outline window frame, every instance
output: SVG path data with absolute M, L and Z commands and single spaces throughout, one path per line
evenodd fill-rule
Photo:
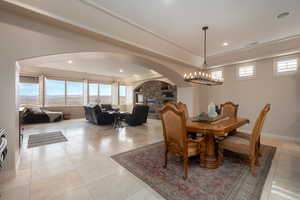
M 123 84 L 119 84 L 118 87 L 118 99 L 119 105 L 127 105 L 127 85 Z M 125 87 L 125 95 L 123 96 L 121 96 L 121 91 L 120 93 L 121 89 L 120 89 L 122 86 Z M 121 98 L 124 98 L 125 99 L 125 103 L 121 103 Z
M 87 103 L 90 104 L 92 104 L 92 102 L 90 102 L 90 84 L 96 84 L 97 86 L 97 101 L 96 102 L 98 103 L 100 95 L 99 89 L 99 85 L 100 83 L 99 82 L 91 81 L 88 80 L 88 84 L 87 82 L 88 86 L 88 90 L 87 95 L 88 99 Z
M 28 75 L 20 74 L 18 90 L 19 90 L 18 95 L 19 95 L 18 100 L 19 98 L 19 103 L 18 101 L 19 106 L 24 106 L 37 107 L 41 107 L 42 105 L 41 92 L 40 81 L 38 76 Z M 21 84 L 31 84 L 35 85 L 35 83 L 38 87 L 37 94 L 37 104 L 23 104 L 21 101 L 21 86 L 22 88 Z M 25 78 L 26 77 L 33 80 L 36 79 L 37 79 L 36 83 L 35 81 L 29 82 L 31 81 L 25 82 L 27 81 L 22 81 L 22 79 L 21 77 Z M 24 96 L 26 96 L 25 94 Z
M 107 104 L 108 103 L 108 104 L 112 104 L 113 94 L 113 90 L 112 86 L 113 87 L 111 83 L 107 83 L 99 82 L 98 85 L 98 98 L 100 103 Z M 100 85 L 110 85 L 110 95 L 101 95 Z M 110 103 L 106 102 L 103 103 L 103 99 L 100 97 L 108 97 L 110 98 L 110 102 L 108 102 Z
M 273 62 L 273 74 L 276 76 L 278 76 L 293 75 L 299 72 L 299 64 L 300 58 L 299 60 L 299 55 L 293 55 L 291 56 L 286 56 L 274 59 Z M 278 69 L 278 62 L 280 62 L 290 60 L 294 60 L 295 58 L 297 63 L 296 70 L 291 71 L 279 72 Z
M 66 101 L 67 86 L 66 81 L 65 79 L 54 78 L 50 77 L 45 77 L 44 92 L 44 107 L 65 107 L 67 106 Z M 64 104 L 47 104 L 47 80 L 62 81 L 64 82 Z
M 237 80 L 248 80 L 255 79 L 257 74 L 256 71 L 257 73 L 256 67 L 257 69 L 256 62 L 249 62 L 251 63 L 246 63 L 240 64 L 236 66 L 236 74 Z M 244 67 L 251 67 L 249 66 L 253 66 L 253 73 L 252 75 L 244 76 L 240 76 L 240 69 Z

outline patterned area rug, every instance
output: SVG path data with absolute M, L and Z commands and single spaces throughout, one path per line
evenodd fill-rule
M 268 146 L 262 145 L 261 148 L 263 156 L 259 158 L 260 163 L 260 167 L 257 167 L 257 176 L 253 177 L 250 173 L 246 158 L 242 155 L 230 152 L 224 152 L 224 164 L 217 169 L 209 169 L 201 168 L 197 157 L 190 159 L 189 174 L 187 181 L 182 179 L 183 173 L 183 162 L 175 155 L 169 152 L 168 165 L 167 169 L 163 169 L 164 157 L 164 143 L 160 142 L 116 155 L 111 157 L 136 176 L 152 187 L 156 191 L 168 200 L 259 200 L 267 175 L 269 171 L 276 148 Z
M 61 133 L 63 132 L 58 131 L 56 132 L 50 132 L 39 134 L 30 135 L 28 141 L 28 145 L 27 147 L 29 148 L 46 145 L 56 143 L 65 142 L 67 141 L 66 137 Z

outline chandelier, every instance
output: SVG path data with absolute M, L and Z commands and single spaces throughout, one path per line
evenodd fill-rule
M 210 72 L 209 74 L 207 67 L 206 54 L 206 31 L 208 30 L 208 26 L 205 26 L 201 28 L 204 32 L 204 61 L 203 65 L 202 70 L 192 73 L 184 74 L 184 81 L 193 83 L 198 84 L 211 86 L 218 85 L 222 85 L 224 80 L 222 79 L 224 78 L 217 78 L 212 76 Z

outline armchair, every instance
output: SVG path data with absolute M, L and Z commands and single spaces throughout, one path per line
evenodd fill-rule
M 92 123 L 99 125 L 105 125 L 112 124 L 114 121 L 114 113 L 106 112 L 107 111 L 102 111 L 99 105 L 98 105 L 88 104 L 90 105 L 85 105 L 84 107 L 86 119 L 87 120 Z
M 128 125 L 133 126 L 141 125 L 142 124 L 147 122 L 147 120 L 149 108 L 147 105 L 135 105 L 131 114 L 127 113 L 125 116 L 125 121 Z

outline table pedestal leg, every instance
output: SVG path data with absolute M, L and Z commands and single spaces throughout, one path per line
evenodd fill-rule
M 213 134 L 207 134 L 206 137 L 206 151 L 205 164 L 206 168 L 213 169 L 218 168 L 218 160 L 215 151 L 215 138 Z

